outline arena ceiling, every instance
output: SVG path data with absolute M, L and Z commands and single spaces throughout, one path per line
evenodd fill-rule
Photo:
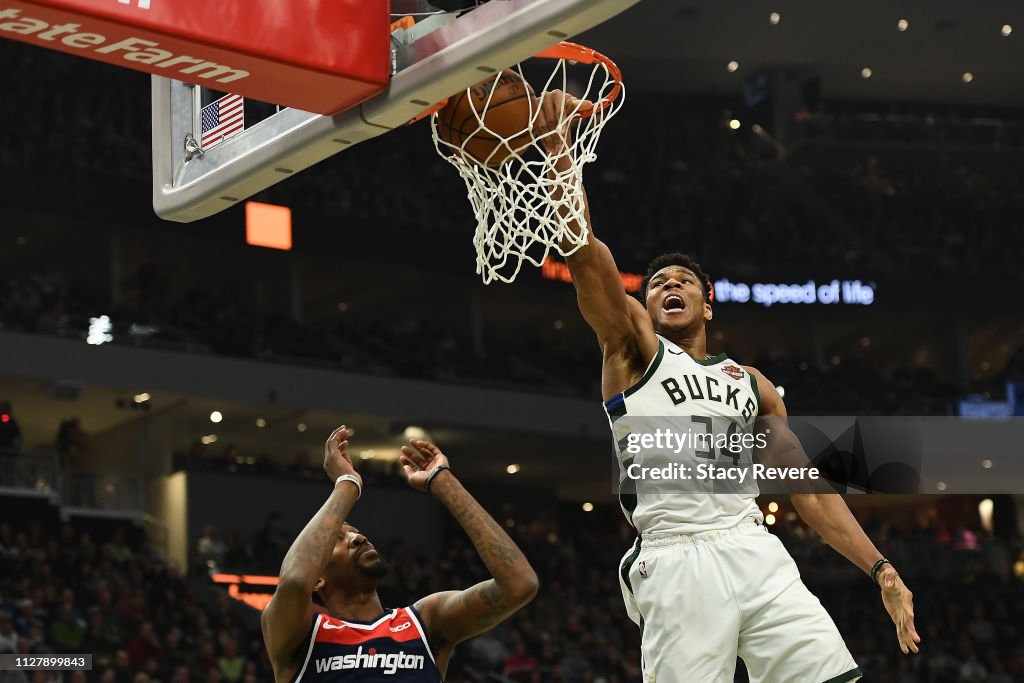
M 823 97 L 868 100 L 916 101 L 1024 106 L 1024 4 L 1014 0 L 967 2 L 960 0 L 867 0 L 847 3 L 798 0 L 644 0 L 625 13 L 577 38 L 611 57 L 621 65 L 628 86 L 671 91 L 740 94 L 744 80 L 765 69 L 782 66 L 796 74 L 820 75 Z M 734 73 L 726 68 L 731 60 L 740 64 Z M 864 67 L 872 70 L 869 79 L 861 76 Z M 778 13 L 778 23 L 770 22 L 772 13 Z M 899 30 L 901 19 L 907 21 L 906 30 Z M 964 82 L 964 73 L 971 73 L 970 82 Z M 1003 26 L 1013 29 L 1004 37 Z

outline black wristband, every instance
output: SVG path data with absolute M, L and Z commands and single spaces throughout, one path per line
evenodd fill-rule
M 873 582 L 879 585 L 878 580 L 878 574 L 882 567 L 887 564 L 892 566 L 891 562 L 887 559 L 883 557 L 883 558 L 877 561 L 872 567 L 870 575 Z
M 431 472 L 428 476 L 425 482 L 424 487 L 429 494 L 431 485 L 433 480 L 440 472 L 445 471 L 450 471 L 450 467 L 446 465 L 440 465 Z

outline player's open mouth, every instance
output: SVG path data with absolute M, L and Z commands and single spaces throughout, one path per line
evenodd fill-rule
M 669 295 L 664 302 L 664 309 L 668 311 L 685 310 L 685 303 L 680 296 L 674 295 Z

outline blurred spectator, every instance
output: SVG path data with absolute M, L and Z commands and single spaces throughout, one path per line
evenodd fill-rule
M 537 659 L 528 652 L 526 645 L 522 640 L 518 640 L 514 646 L 513 652 L 506 659 L 504 665 L 504 675 L 513 680 L 523 683 L 530 681 L 533 675 L 539 668 L 539 663 Z
M 507 649 L 503 642 L 496 637 L 494 630 L 489 630 L 467 643 L 467 657 L 484 671 L 491 672 L 500 672 L 509 654 Z
M 253 541 L 253 552 L 261 567 L 268 571 L 277 571 L 292 541 L 291 535 L 284 528 L 280 512 L 273 512 L 269 514 L 266 522 Z
M 987 672 L 984 666 L 978 660 L 976 655 L 972 652 L 964 662 L 960 665 L 959 670 L 960 681 L 963 683 L 985 683 L 987 676 Z
M 217 666 L 225 680 L 234 683 L 241 680 L 246 663 L 245 658 L 239 654 L 236 639 L 230 636 L 223 638 L 222 647 L 223 653 L 217 661 Z
M 137 635 L 128 644 L 127 651 L 130 663 L 134 667 L 139 668 L 150 658 L 162 662 L 167 656 L 155 633 L 153 626 L 150 622 L 143 622 Z
M 0 654 L 16 654 L 19 650 L 19 637 L 13 628 L 13 621 L 11 615 L 4 609 L 0 608 Z
M 58 616 L 52 621 L 49 632 L 51 641 L 60 652 L 73 654 L 77 653 L 86 635 L 86 625 L 74 612 L 74 605 L 70 602 L 65 602 L 60 606 Z
M 77 466 L 75 455 L 88 450 L 89 437 L 82 428 L 79 417 L 75 417 L 61 421 L 56 437 L 56 449 L 61 458 L 62 463 Z
M 212 525 L 207 525 L 204 529 L 203 535 L 198 541 L 196 549 L 200 566 L 205 569 L 211 565 L 215 569 L 224 565 L 227 551 L 227 547 L 220 538 L 217 529 Z
M 86 616 L 86 631 L 83 637 L 82 649 L 99 657 L 112 655 L 119 647 L 122 639 L 121 634 L 115 623 L 111 620 L 105 617 L 103 609 L 98 605 L 91 605 L 87 611 Z
M 13 407 L 9 401 L 0 401 L 0 452 L 4 451 L 19 452 L 22 445 L 22 438 L 20 429 L 18 423 L 13 414 Z
M 245 567 L 249 565 L 251 561 L 247 549 L 239 540 L 238 536 L 233 533 L 228 533 L 225 539 L 225 548 L 224 565 L 226 569 Z
M 198 655 L 193 666 L 197 672 L 205 677 L 217 670 L 218 664 L 214 643 L 210 640 L 201 640 Z

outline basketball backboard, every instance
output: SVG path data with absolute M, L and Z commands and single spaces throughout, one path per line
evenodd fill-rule
M 640 1 L 636 0 L 491 0 L 463 13 L 430 11 L 413 25 L 395 29 L 391 35 L 391 78 L 383 91 L 358 105 L 332 115 L 320 115 L 286 107 L 212 148 L 204 151 L 197 141 L 201 138 L 201 88 L 160 76 L 152 76 L 154 193 L 153 202 L 156 213 L 167 220 L 187 222 L 210 216 L 308 167 L 358 143 L 403 126 L 428 107 L 502 69 L 526 59 L 563 40 L 603 22 Z M 395 0 L 391 9 L 430 8 L 423 0 Z

